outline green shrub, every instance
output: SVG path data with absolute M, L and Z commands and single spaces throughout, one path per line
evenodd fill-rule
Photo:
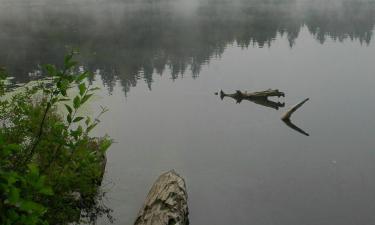
M 107 110 L 103 108 L 99 115 L 95 118 L 85 115 L 79 115 L 78 111 L 93 95 L 96 89 L 91 87 L 87 81 L 90 72 L 77 73 L 76 62 L 72 60 L 73 53 L 65 57 L 63 69 L 58 69 L 52 65 L 45 65 L 44 69 L 48 75 L 48 82 L 44 81 L 14 94 L 6 93 L 4 84 L 5 74 L 4 70 L 0 70 L 0 224 L 11 225 L 67 224 L 75 222 L 92 222 L 98 214 L 110 213 L 110 209 L 98 204 L 98 197 L 102 194 L 99 189 L 105 168 L 105 153 L 113 141 L 107 137 L 95 138 L 89 136 L 90 131 L 99 123 L 99 117 Z M 71 88 L 77 88 L 78 95 L 70 97 L 68 93 Z M 64 106 L 65 113 L 61 113 L 61 106 Z

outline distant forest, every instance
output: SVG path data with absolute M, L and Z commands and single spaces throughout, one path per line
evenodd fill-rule
M 79 48 L 81 53 L 80 58 L 86 69 L 94 71 L 99 69 L 103 81 L 110 91 L 118 80 L 126 94 L 141 78 L 151 87 L 154 73 L 161 74 L 168 67 L 173 80 L 190 70 L 193 77 L 198 77 L 203 64 L 207 64 L 212 57 L 220 57 L 228 44 L 235 44 L 244 48 L 254 45 L 261 47 L 270 47 L 278 35 L 286 37 L 292 49 L 302 28 L 305 27 L 318 42 L 323 43 L 329 38 L 341 42 L 347 39 L 355 40 L 365 45 L 371 42 L 375 21 L 375 4 L 363 1 L 303 1 L 303 4 L 296 0 L 278 1 L 234 1 L 214 0 L 198 1 L 197 5 L 185 10 L 170 1 L 159 3 L 152 1 L 145 1 L 141 3 L 124 3 L 119 0 L 108 4 L 103 2 L 88 4 L 73 4 L 55 3 L 47 8 L 29 1 L 20 7 L 4 6 L 0 7 L 0 63 L 5 65 L 11 75 L 16 77 L 16 82 L 25 82 L 31 79 L 29 73 L 38 69 L 37 66 L 43 63 L 59 64 L 68 48 L 73 47 Z M 22 16 L 12 17 L 15 13 Z

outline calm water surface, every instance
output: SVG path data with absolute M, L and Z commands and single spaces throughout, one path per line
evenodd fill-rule
M 115 224 L 132 224 L 151 185 L 158 175 L 167 170 L 176 169 L 187 180 L 191 224 L 200 225 L 252 224 L 257 225 L 375 225 L 375 118 L 375 45 L 373 39 L 375 19 L 375 3 L 371 1 L 242 1 L 140 2 L 79 0 L 12 1 L 0 0 L 0 64 L 5 66 L 15 78 L 14 82 L 21 83 L 38 78 L 39 64 L 50 63 L 60 64 L 67 49 L 77 46 L 81 51 L 80 60 L 85 68 L 96 72 L 94 83 L 103 87 L 98 104 L 107 106 L 111 109 L 103 118 L 97 134 L 108 134 L 116 140 L 108 155 L 108 163 L 104 188 L 109 191 L 106 204 L 114 209 Z M 231 94 L 234 90 L 261 91 L 270 88 L 286 92 L 286 97 L 271 100 L 286 104 L 277 110 L 247 101 L 236 104 L 235 100 L 214 95 L 220 89 Z M 307 97 L 311 100 L 293 115 L 292 121 L 311 136 L 305 136 L 286 126 L 279 118 L 287 109 Z M 98 224 L 107 224 L 105 219 Z

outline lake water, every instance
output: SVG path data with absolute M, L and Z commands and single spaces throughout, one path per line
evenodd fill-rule
M 186 179 L 189 197 L 190 221 L 192 225 L 248 225 L 375 225 L 375 219 L 375 44 L 373 38 L 375 19 L 375 1 L 292 0 L 244 1 L 209 0 L 203 1 L 165 1 L 43 0 L 0 0 L 0 64 L 6 67 L 17 84 L 37 78 L 39 65 L 46 63 L 61 64 L 64 53 L 73 46 L 81 49 L 79 59 L 84 67 L 96 73 L 94 83 L 102 88 L 97 104 L 109 107 L 96 134 L 108 134 L 117 141 L 109 151 L 104 187 L 108 192 L 105 204 L 114 209 L 115 224 L 132 224 L 153 182 L 164 171 L 175 169 Z M 235 100 L 214 95 L 219 89 L 232 94 L 235 90 L 260 91 L 271 88 L 285 92 L 285 98 L 270 98 L 275 102 L 286 103 L 278 110 L 248 101 L 237 104 Z M 311 99 L 292 116 L 294 124 L 305 131 L 309 136 L 296 132 L 279 119 L 287 109 L 306 98 Z M 98 224 L 107 224 L 106 220 L 100 220 Z

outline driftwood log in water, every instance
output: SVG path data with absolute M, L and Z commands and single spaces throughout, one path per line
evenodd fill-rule
M 147 197 L 143 206 L 140 211 L 134 224 L 135 225 L 189 225 L 188 217 L 188 213 L 187 196 L 186 187 L 184 179 L 179 176 L 175 171 L 170 171 L 161 175 L 156 181 L 153 185 Z
M 231 94 L 227 94 L 220 90 L 220 92 L 215 94 L 220 96 L 221 100 L 225 97 L 230 97 L 236 100 L 237 103 L 241 103 L 242 100 L 247 100 L 260 105 L 272 108 L 278 110 L 280 106 L 281 107 L 284 107 L 285 105 L 284 103 L 276 102 L 269 100 L 268 97 L 285 97 L 285 94 L 276 89 L 269 89 L 265 91 L 253 92 L 250 93 L 246 92 L 242 92 L 238 90 L 235 93 Z

